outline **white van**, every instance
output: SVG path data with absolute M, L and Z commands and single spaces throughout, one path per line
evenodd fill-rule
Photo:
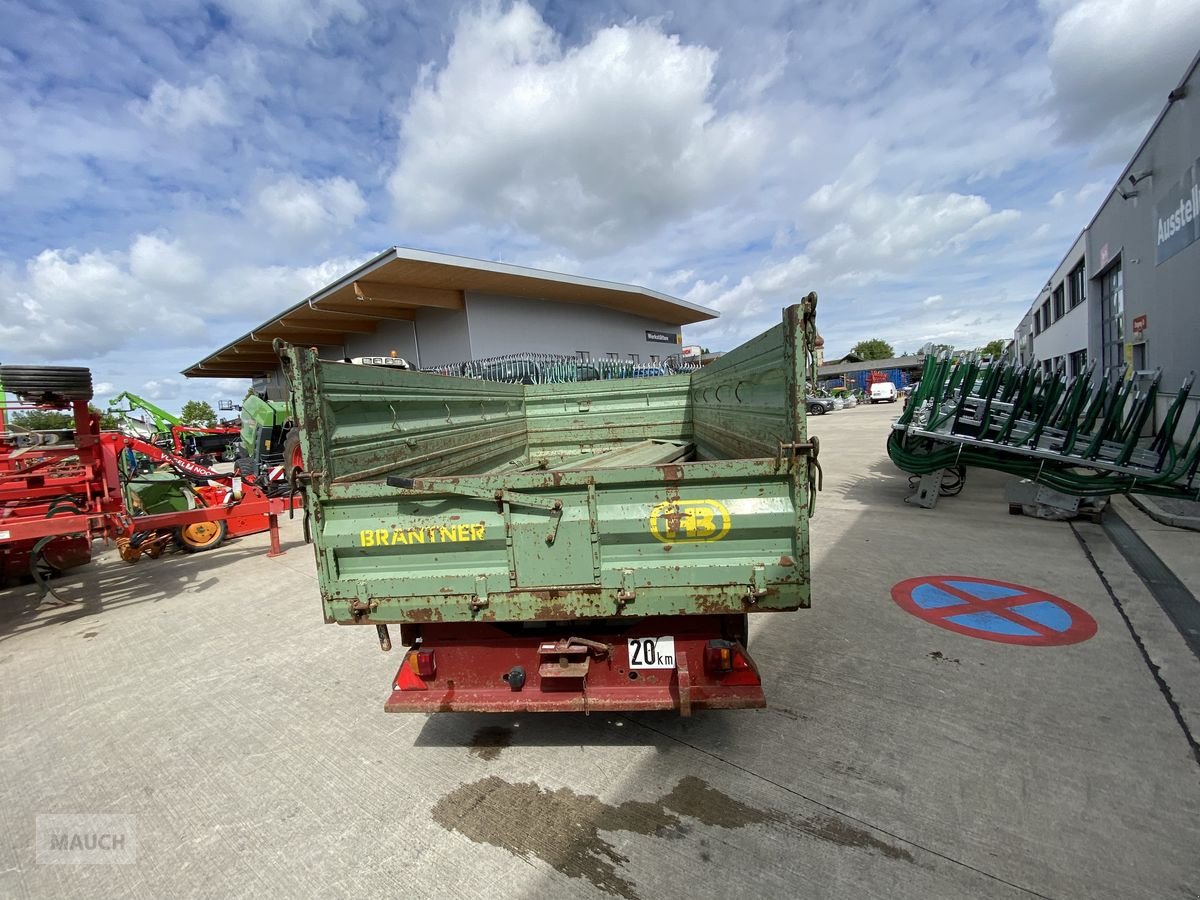
M 898 392 L 895 384 L 889 381 L 875 383 L 870 385 L 869 396 L 870 403 L 885 402 L 893 403 L 897 401 Z

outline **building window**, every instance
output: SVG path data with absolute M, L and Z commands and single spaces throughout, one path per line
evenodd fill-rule
M 582 350 L 576 350 L 577 362 L 590 362 L 591 358 L 590 351 Z
M 640 354 L 636 353 L 630 353 L 630 360 L 635 364 L 640 364 Z
M 1042 332 L 1041 310 L 1039 308 L 1034 310 L 1034 334 L 1038 335 Z
M 606 355 L 607 359 L 616 361 L 619 357 L 619 354 L 615 352 L 607 352 Z
M 658 364 L 661 358 L 657 355 L 649 355 L 649 362 L 652 364 Z
M 1053 293 L 1052 297 L 1053 303 L 1053 314 L 1055 322 L 1065 314 L 1065 285 L 1061 284 L 1057 288 Z
M 1115 264 L 1100 276 L 1101 333 L 1102 345 L 1101 363 L 1107 372 L 1121 372 L 1124 365 L 1124 325 L 1123 280 L 1121 262 L 1119 257 Z
M 1087 353 L 1086 349 L 1081 349 L 1070 354 L 1069 359 L 1069 374 L 1072 376 L 1082 376 L 1086 370 L 1087 364 Z
M 1079 265 L 1069 274 L 1068 279 L 1070 308 L 1073 309 L 1086 299 L 1086 280 L 1084 270 L 1084 263 L 1081 261 Z
M 1050 299 L 1047 299 L 1042 306 L 1042 313 L 1043 331 L 1049 328 L 1052 321 L 1051 316 L 1051 303 Z

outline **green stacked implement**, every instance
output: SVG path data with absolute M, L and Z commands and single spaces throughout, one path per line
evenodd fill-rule
M 1197 470 L 1200 459 L 1200 417 L 1180 428 L 1195 374 L 1189 374 L 1155 429 L 1151 427 L 1161 380 L 1161 369 L 1150 373 L 1116 372 L 1097 374 L 1093 368 L 1074 376 L 1016 365 L 1006 360 L 985 363 L 975 356 L 956 361 L 946 352 L 927 356 L 920 384 L 893 428 L 888 443 L 889 455 L 900 469 L 919 476 L 974 466 L 1006 472 L 1074 497 L 1098 497 L 1116 494 L 1141 493 L 1200 500 Z

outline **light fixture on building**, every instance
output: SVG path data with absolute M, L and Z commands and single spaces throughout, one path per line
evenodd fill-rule
M 1123 190 L 1119 182 L 1116 188 L 1118 194 L 1125 200 L 1138 196 L 1139 192 L 1135 187 L 1139 182 L 1151 177 L 1153 173 L 1151 169 L 1147 169 L 1137 173 L 1131 173 L 1126 177 L 1132 189 L 1130 190 Z

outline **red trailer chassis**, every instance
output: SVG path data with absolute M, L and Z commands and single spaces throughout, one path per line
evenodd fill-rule
M 647 617 L 627 620 L 578 621 L 536 631 L 514 623 L 432 623 L 402 626 L 402 641 L 410 645 L 393 680 L 392 692 L 385 704 L 385 712 L 502 712 L 677 710 L 686 717 L 695 709 L 761 708 L 766 705 L 760 675 L 746 648 L 746 616 L 739 614 Z M 632 644 L 672 633 L 672 659 L 660 668 L 639 668 Z M 378 626 L 382 648 L 391 649 L 385 626 Z M 576 636 L 560 637 L 565 627 Z

